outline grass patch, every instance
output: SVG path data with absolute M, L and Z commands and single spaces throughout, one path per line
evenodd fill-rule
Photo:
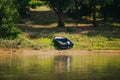
M 85 20 L 79 21 L 82 23 L 77 23 L 72 19 L 68 19 L 68 22 L 66 18 L 66 21 L 67 23 L 65 28 L 60 28 L 56 27 L 57 25 L 57 18 L 54 12 L 47 8 L 48 7 L 44 7 L 38 8 L 37 6 L 37 9 L 32 9 L 31 12 L 31 16 L 28 18 L 24 19 L 22 24 L 19 24 L 19 28 L 21 29 L 22 33 L 16 39 L 12 40 L 10 40 L 0 39 L 0 47 L 3 48 L 17 48 L 17 49 L 21 48 L 34 49 L 39 50 L 43 49 L 47 49 L 52 50 L 50 49 L 55 49 L 54 43 L 53 42 L 53 38 L 56 36 L 64 36 L 71 40 L 74 44 L 74 46 L 72 49 L 92 50 L 120 50 L 120 23 L 110 22 L 98 22 L 98 24 L 99 26 L 95 28 L 91 26 L 91 21 L 83 21 Z M 44 11 L 41 10 L 45 9 L 44 10 Z
M 99 36 L 90 37 L 85 35 L 77 34 L 61 33 L 56 33 L 58 34 L 52 34 L 55 35 L 53 36 L 60 35 L 64 36 L 68 38 L 74 43 L 74 47 L 72 49 L 90 50 L 106 50 L 104 49 L 111 50 L 120 50 L 120 39 L 112 38 L 112 40 L 109 40 L 107 37 Z M 38 50 L 43 49 L 55 49 L 53 42 L 53 37 L 49 38 L 43 37 L 42 38 L 30 39 L 27 37 L 22 35 L 17 38 L 18 39 L 12 40 L 0 40 L 0 47 L 3 48 L 17 48 L 17 49 L 21 48 L 25 48 Z

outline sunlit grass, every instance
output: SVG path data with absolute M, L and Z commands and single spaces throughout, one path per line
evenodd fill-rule
M 118 39 L 114 38 L 110 40 L 107 38 L 102 36 L 98 36 L 90 37 L 85 35 L 77 34 L 61 33 L 56 33 L 58 34 L 53 34 L 53 36 L 64 36 L 68 38 L 74 43 L 74 47 L 71 49 L 75 49 L 90 50 L 106 50 L 104 49 L 109 50 L 120 50 L 120 39 Z M 48 37 L 50 38 L 45 37 L 44 39 L 44 37 L 35 39 L 30 39 L 26 37 L 22 36 L 17 39 L 13 40 L 0 40 L 0 47 L 9 48 L 19 48 L 17 49 L 22 48 L 37 49 L 37 50 L 44 49 L 55 49 L 54 47 L 53 38 L 55 37 Z
M 52 10 L 48 7 L 46 6 L 43 6 L 39 7 L 34 8 L 36 9 L 30 8 L 31 11 L 48 11 Z
M 120 27 L 120 23 L 114 23 L 111 25 Z

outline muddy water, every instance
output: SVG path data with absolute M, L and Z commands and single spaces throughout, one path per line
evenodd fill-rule
M 38 54 L 31 54 L 27 53 L 29 54 L 0 54 L 0 80 L 120 80 L 120 54 L 99 54 L 82 54 L 64 55 L 60 55 L 42 54 L 44 55 Z

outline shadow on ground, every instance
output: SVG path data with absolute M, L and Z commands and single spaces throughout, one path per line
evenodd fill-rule
M 54 34 L 61 33 L 69 33 L 70 35 L 73 34 L 78 34 L 85 35 L 91 37 L 97 36 L 98 35 L 103 36 L 109 38 L 111 37 L 116 38 L 120 38 L 120 25 L 118 26 L 113 26 L 112 23 L 107 23 L 102 21 L 98 22 L 99 27 L 92 27 L 92 26 L 88 20 L 82 20 L 78 22 L 82 22 L 81 23 L 77 23 L 73 20 L 69 19 L 71 20 L 67 19 L 66 21 L 68 25 L 64 28 L 59 28 L 54 26 L 50 27 L 48 27 L 49 25 L 57 22 L 57 17 L 54 11 L 50 10 L 51 11 L 33 11 L 31 12 L 31 16 L 25 19 L 23 19 L 23 21 L 22 25 L 19 25 L 19 27 L 28 37 L 33 39 L 38 38 L 45 37 L 49 38 L 53 38 L 54 36 Z M 34 26 L 38 25 L 37 26 L 37 27 Z M 86 21 L 86 25 L 85 23 Z
M 65 33 L 69 33 L 70 35 L 73 34 L 78 34 L 85 35 L 91 37 L 97 36 L 98 35 L 103 36 L 109 38 L 111 37 L 116 38 L 120 38 L 120 26 L 113 26 L 109 25 L 111 26 L 106 25 L 108 26 L 103 27 L 105 26 L 94 27 L 90 26 L 89 27 L 83 26 L 66 26 L 65 28 L 51 27 L 50 28 L 46 27 L 41 27 L 27 26 L 19 26 L 19 27 L 22 31 L 28 35 L 28 37 L 33 39 L 34 38 L 39 38 L 43 37 L 52 38 L 55 36 L 53 35 L 58 33 L 60 34 Z
M 55 12 L 51 10 L 49 11 L 31 11 L 30 17 L 29 17 L 25 19 L 23 19 L 23 23 L 28 22 L 26 21 L 30 22 L 34 25 L 48 25 L 52 23 L 55 23 L 57 21 L 57 17 L 55 13 L 53 13 Z

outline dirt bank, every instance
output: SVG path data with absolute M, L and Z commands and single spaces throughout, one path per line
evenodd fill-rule
M 5 49 L 0 49 L 0 54 L 7 53 L 17 53 L 30 54 L 76 54 L 87 53 L 94 54 L 92 53 L 96 54 L 109 53 L 120 54 L 120 50 L 17 50 L 13 49 L 9 50 Z

